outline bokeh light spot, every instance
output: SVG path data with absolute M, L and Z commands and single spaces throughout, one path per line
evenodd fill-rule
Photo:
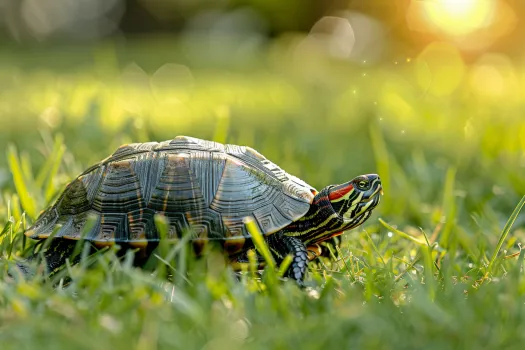
M 465 66 L 461 56 L 456 48 L 451 45 L 444 43 L 432 43 L 423 50 L 416 60 L 416 68 L 417 80 L 421 88 L 430 93 L 436 96 L 443 96 L 451 94 L 459 85 L 462 81 L 465 70 Z
M 189 68 L 183 65 L 172 63 L 168 63 L 159 68 L 151 77 L 151 86 L 153 94 L 156 100 L 162 103 L 178 103 L 187 100 L 193 89 L 195 82 L 194 78 Z
M 325 16 L 315 23 L 306 39 L 306 40 L 311 41 L 310 45 L 318 48 L 319 51 L 323 51 L 330 56 L 343 59 L 348 58 L 352 51 L 355 41 L 354 31 L 349 21 L 345 18 L 330 16 Z
M 518 78 L 512 63 L 509 58 L 504 55 L 498 54 L 485 54 L 474 64 L 471 70 L 469 82 L 473 92 L 482 98 L 500 98 L 504 97 L 506 100 L 515 101 L 519 98 L 520 91 Z

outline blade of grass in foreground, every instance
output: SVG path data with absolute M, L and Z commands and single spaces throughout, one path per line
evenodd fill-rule
M 431 244 L 429 240 L 424 231 L 422 231 L 424 238 L 424 240 L 416 238 L 402 231 L 398 230 L 384 221 L 380 218 L 379 220 L 381 224 L 391 231 L 418 244 L 421 248 L 421 254 L 423 258 L 424 262 L 425 283 L 428 287 L 427 289 L 430 300 L 435 300 L 435 283 L 433 278 L 434 266 L 437 270 L 437 266 L 433 262 L 432 256 L 432 252 L 435 246 Z M 398 280 L 396 277 L 396 281 Z
M 39 188 L 43 188 L 46 181 L 56 175 L 58 171 L 58 166 L 54 164 L 58 161 L 59 165 L 62 160 L 65 147 L 63 137 L 60 133 L 55 138 L 52 149 L 47 153 L 45 154 L 46 160 L 37 175 L 35 181 L 36 186 Z
M 31 218 L 35 218 L 36 214 L 36 204 L 34 198 L 30 194 L 29 187 L 24 177 L 21 163 L 18 157 L 16 149 L 14 145 L 9 145 L 7 152 L 9 167 L 12 174 L 16 190 L 19 197 L 24 210 Z
M 404 238 L 408 239 L 418 244 L 419 245 L 426 246 L 427 242 L 423 240 L 414 237 L 406 233 L 395 228 L 383 220 L 384 219 L 378 218 L 379 222 L 386 228 L 392 232 L 393 232 L 399 235 Z
M 454 194 L 454 188 L 456 176 L 456 169 L 453 167 L 449 167 L 446 174 L 444 189 L 442 209 L 446 219 L 445 225 L 444 225 L 440 240 L 440 246 L 447 247 L 450 245 L 450 235 L 454 226 L 455 222 L 456 210 L 456 206 Z
M 507 236 L 515 221 L 522 209 L 525 204 L 525 196 L 523 196 L 520 201 L 515 208 L 505 225 L 499 239 L 495 250 L 490 261 L 487 269 L 487 273 L 491 273 L 496 259 L 499 252 Z
M 263 237 L 258 228 L 253 220 L 249 219 L 245 219 L 244 222 L 248 231 L 251 235 L 255 246 L 258 251 L 263 257 L 270 268 L 270 269 L 275 270 L 275 262 L 267 245 Z
M 279 267 L 278 274 L 279 277 L 283 277 L 288 269 L 293 260 L 293 256 L 289 254 L 284 258 Z
M 57 137 L 53 151 L 49 158 L 51 160 L 51 164 L 47 178 L 47 182 L 45 188 L 45 198 L 46 202 L 50 201 L 56 190 L 53 181 L 57 174 L 59 169 L 66 149 L 63 143 L 62 137 Z

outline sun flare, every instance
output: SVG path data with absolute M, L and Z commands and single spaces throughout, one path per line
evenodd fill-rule
M 466 35 L 476 30 L 487 26 L 491 23 L 495 2 L 494 0 L 424 0 L 425 4 L 425 9 L 426 15 L 431 22 L 445 32 L 451 35 Z

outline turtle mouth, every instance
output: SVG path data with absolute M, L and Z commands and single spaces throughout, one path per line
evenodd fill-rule
M 377 187 L 368 198 L 364 199 L 360 200 L 362 201 L 358 204 L 358 211 L 355 216 L 359 216 L 367 212 L 371 211 L 379 204 L 381 197 L 383 193 L 382 185 L 378 185 Z
M 379 187 L 367 198 L 360 201 L 355 209 L 351 212 L 349 216 L 343 216 L 345 220 L 351 224 L 351 228 L 354 223 L 360 222 L 364 215 L 368 215 L 369 217 L 371 211 L 379 204 L 381 196 L 382 189 Z
M 354 228 L 358 226 L 368 219 L 368 218 L 371 214 L 371 209 L 373 209 L 377 203 L 375 203 L 365 210 L 362 211 L 355 216 L 350 219 L 346 219 L 345 222 L 345 226 L 344 230 L 349 230 Z
M 379 201 L 380 195 L 381 197 L 384 193 L 383 194 L 383 189 L 381 185 L 378 185 L 374 192 L 367 198 L 361 200 L 361 203 L 367 203 L 375 200 Z
M 374 200 L 376 198 L 373 196 L 370 197 L 366 199 L 364 199 L 360 202 L 364 203 L 367 203 Z
M 372 196 L 366 200 L 361 201 L 360 205 L 359 203 L 359 208 L 363 210 L 362 212 L 369 211 L 375 208 L 379 202 L 381 197 L 379 194 L 375 194 L 377 195 Z

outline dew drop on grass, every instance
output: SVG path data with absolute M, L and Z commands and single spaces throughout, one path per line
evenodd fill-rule
M 389 238 L 393 237 L 393 233 L 392 232 L 388 232 L 387 235 Z
M 308 296 L 314 299 L 318 299 L 320 298 L 320 294 L 317 290 L 313 289 L 312 289 L 308 291 Z

